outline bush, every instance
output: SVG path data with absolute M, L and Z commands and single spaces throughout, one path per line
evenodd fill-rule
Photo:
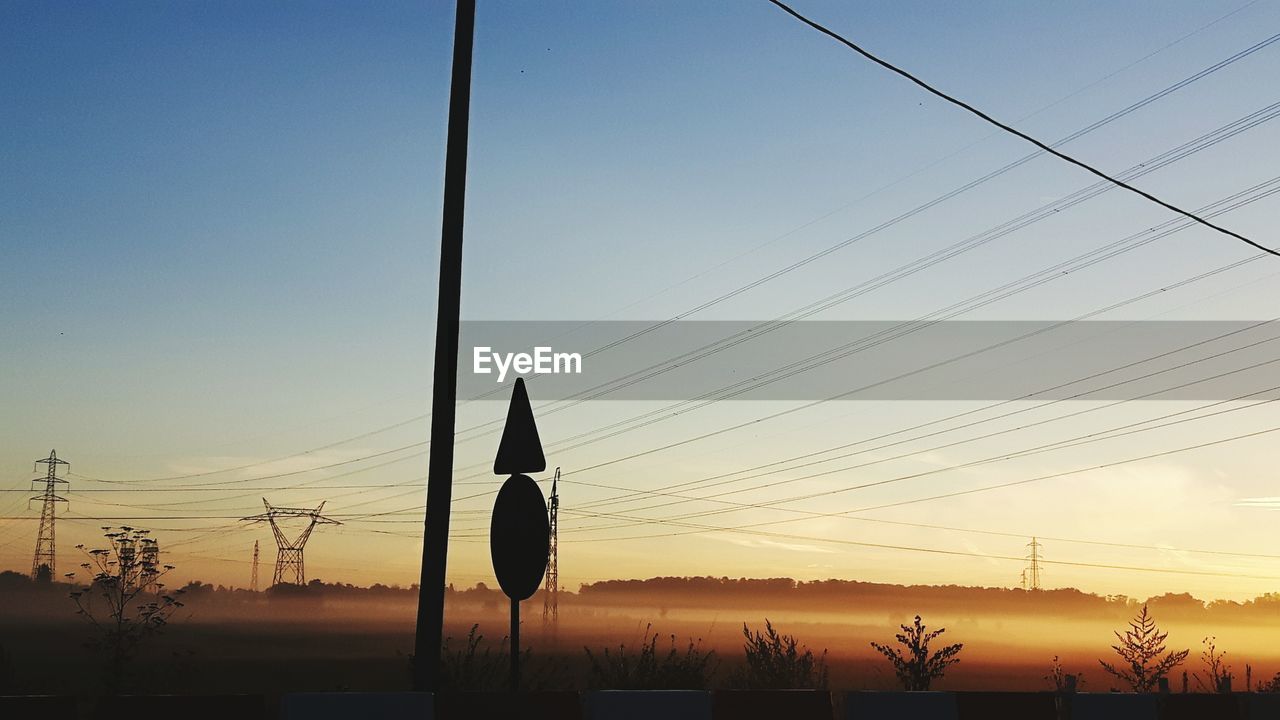
M 1203 639 L 1202 643 L 1205 647 L 1202 653 L 1201 658 L 1205 666 L 1205 676 L 1203 677 L 1198 673 L 1193 674 L 1197 683 L 1203 692 L 1220 693 L 1230 693 L 1233 677 L 1230 666 L 1225 662 L 1226 652 L 1217 649 L 1215 637 L 1210 636 Z M 1246 681 L 1246 691 L 1248 688 L 1248 681 Z
M 164 585 L 157 581 L 175 568 L 158 564 L 158 553 L 148 553 L 148 547 L 154 548 L 155 540 L 149 537 L 149 531 L 126 527 L 116 530 L 106 527 L 107 547 L 89 550 L 82 545 L 76 546 L 88 559 L 80 566 L 92 575 L 90 585 L 70 593 L 78 615 L 86 621 L 91 631 L 86 647 L 100 655 L 103 665 L 103 683 L 106 694 L 115 694 L 125 690 L 141 646 L 150 638 L 164 631 L 170 616 L 184 605 L 176 598 L 183 593 L 180 589 L 172 595 L 163 593 Z
M 931 655 L 928 650 L 930 642 L 945 633 L 945 627 L 928 633 L 918 614 L 911 625 L 901 625 L 902 633 L 895 636 L 896 641 L 906 647 L 906 652 L 874 642 L 870 644 L 893 664 L 897 678 L 907 691 L 928 691 L 933 680 L 942 678 L 947 668 L 959 662 L 957 656 L 963 648 L 963 643 L 946 646 Z
M 1055 655 L 1051 662 L 1050 673 L 1043 678 L 1051 684 L 1055 692 L 1061 693 L 1077 690 L 1085 684 L 1083 674 L 1070 674 L 1066 673 L 1061 663 L 1059 656 Z
M 1166 653 L 1165 642 L 1168 633 L 1161 633 L 1149 613 L 1148 606 L 1144 605 L 1123 635 L 1118 630 L 1115 634 L 1120 643 L 1111 647 L 1124 662 L 1119 668 L 1099 659 L 1103 669 L 1120 680 L 1134 692 L 1154 692 L 1159 686 L 1160 680 L 1188 657 L 1189 650 Z
M 492 691 L 508 689 L 510 674 L 510 657 L 507 645 L 509 639 L 504 637 L 496 650 L 484 646 L 484 636 L 478 633 L 478 623 L 470 628 L 464 646 L 460 648 L 452 647 L 453 639 L 446 636 L 441 651 L 441 660 L 439 668 L 439 689 L 450 691 Z
M 716 665 L 713 651 L 703 652 L 692 639 L 682 653 L 677 647 L 675 635 L 670 635 L 670 645 L 663 654 L 657 650 L 658 633 L 650 634 L 653 626 L 649 625 L 645 631 L 646 641 L 642 642 L 638 653 L 629 652 L 624 644 L 614 652 L 607 648 L 598 656 L 588 648 L 584 648 L 590 663 L 590 682 L 593 687 L 604 689 L 650 690 L 676 689 L 706 689 Z
M 735 687 L 750 689 L 826 689 L 828 682 L 828 670 L 826 666 L 826 650 L 819 657 L 807 648 L 802 648 L 794 636 L 780 635 L 766 618 L 765 633 L 753 632 L 744 624 L 743 629 L 746 666 L 733 673 L 731 681 Z
M 484 692 L 510 690 L 510 657 L 509 638 L 505 635 L 496 648 L 487 646 L 477 624 L 471 626 L 463 646 L 456 648 L 453 637 L 445 637 L 442 644 L 437 689 L 448 692 Z M 545 661 L 545 658 L 534 658 L 530 649 L 526 647 L 521 653 L 520 690 L 541 690 L 560 689 L 566 684 L 559 667 Z M 412 677 L 416 660 L 413 655 L 408 655 L 409 669 Z

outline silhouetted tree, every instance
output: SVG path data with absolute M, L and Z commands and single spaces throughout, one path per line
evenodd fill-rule
M 93 574 L 92 581 L 88 588 L 72 592 L 71 596 L 77 607 L 77 613 L 89 623 L 95 633 L 87 643 L 89 648 L 102 654 L 104 663 L 104 689 L 111 694 L 121 690 L 128 668 L 143 640 L 161 631 L 172 613 L 182 606 L 175 596 L 162 594 L 163 585 L 156 581 L 171 570 L 172 566 L 159 567 L 147 554 L 139 551 L 149 531 L 125 527 L 114 531 L 108 527 L 104 536 L 108 542 L 107 548 L 86 550 L 82 544 L 76 546 L 89 559 L 80 566 Z M 146 589 L 150 586 L 156 587 L 156 594 L 148 601 L 136 602 L 145 595 L 150 596 Z
M 670 635 L 670 646 L 664 654 L 657 651 L 658 633 L 649 634 L 653 626 L 648 625 L 638 653 L 628 651 L 625 645 L 620 645 L 615 652 L 606 647 L 599 656 L 584 647 L 590 663 L 591 685 L 605 689 L 654 690 L 673 689 L 706 689 L 715 665 L 714 651 L 703 651 L 692 639 L 683 653 L 677 648 L 675 635 Z
M 52 570 L 48 564 L 43 563 L 38 566 L 34 580 L 37 584 L 48 585 L 52 583 Z
M 826 650 L 819 657 L 807 648 L 802 649 L 794 635 L 780 635 L 766 618 L 766 629 L 764 633 L 752 633 L 744 622 L 743 633 L 746 641 L 744 647 L 746 658 L 745 666 L 736 671 L 731 679 L 733 686 L 755 689 L 826 689 L 828 680 L 828 670 L 825 663 Z
M 895 636 L 897 642 L 906 648 L 905 652 L 896 648 L 872 642 L 872 646 L 892 663 L 898 679 L 906 691 L 925 691 L 929 689 L 933 680 L 943 678 L 946 668 L 959 662 L 957 656 L 963 648 L 963 644 L 955 644 L 946 646 L 931 655 L 929 651 L 929 643 L 946 632 L 944 628 L 926 633 L 926 626 L 922 624 L 921 617 L 917 614 L 912 625 L 901 625 L 902 633 Z
M 1111 646 L 1124 663 L 1118 667 L 1099 659 L 1103 669 L 1123 682 L 1134 692 L 1152 692 L 1158 688 L 1161 679 L 1188 657 L 1189 650 L 1166 653 L 1165 641 L 1168 633 L 1160 632 L 1145 604 L 1123 635 L 1118 631 L 1114 633 L 1121 644 Z

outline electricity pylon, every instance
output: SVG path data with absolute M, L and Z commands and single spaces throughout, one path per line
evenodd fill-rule
M 258 592 L 258 586 L 259 551 L 259 542 L 255 540 L 253 550 L 250 585 L 249 589 L 253 592 Z
M 60 465 L 69 467 L 69 463 L 56 457 L 56 450 L 51 450 L 48 458 L 37 460 L 34 465 L 46 464 L 47 470 L 44 480 L 44 491 L 39 495 L 31 498 L 29 502 L 37 500 L 42 501 L 42 510 L 31 572 L 32 580 L 39 579 L 41 567 L 47 567 L 49 580 L 55 576 L 56 566 L 55 537 L 55 509 L 58 502 L 67 503 L 66 499 L 56 494 L 58 484 L 67 485 L 67 480 L 57 477 L 57 469 Z
M 1037 591 L 1041 589 L 1040 567 L 1041 563 L 1040 549 L 1042 546 L 1034 536 L 1026 547 L 1030 549 L 1026 559 L 1029 563 L 1024 573 L 1024 587 L 1030 590 Z
M 146 537 L 141 539 L 139 583 L 144 592 L 155 594 L 161 589 L 158 579 L 161 573 L 160 556 L 160 550 L 158 540 Z
M 559 506 L 558 487 L 558 480 L 561 468 L 557 467 L 554 475 L 548 508 L 549 516 L 550 538 L 548 564 L 546 573 L 543 614 L 544 626 L 550 626 L 553 631 L 558 625 L 558 594 L 559 590 L 558 575 L 558 510 Z
M 316 525 L 323 524 L 341 525 L 338 521 L 325 517 L 321 513 L 325 503 L 314 509 L 274 507 L 263 497 L 266 513 L 244 518 L 243 521 L 258 522 L 267 521 L 271 525 L 278 547 L 278 554 L 274 569 L 272 587 L 286 582 L 303 586 L 306 582 L 303 550 Z M 306 527 L 296 539 L 290 541 L 280 528 L 277 520 L 281 518 L 304 518 L 309 520 Z

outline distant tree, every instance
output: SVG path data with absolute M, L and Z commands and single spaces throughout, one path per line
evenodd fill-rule
M 44 585 L 48 585 L 52 583 L 52 570 L 47 563 L 42 563 L 37 568 L 34 580 L 37 584 Z
M 929 644 L 946 631 L 944 627 L 929 633 L 918 614 L 911 625 L 901 625 L 902 633 L 895 636 L 898 643 L 905 647 L 905 651 L 875 642 L 870 644 L 891 662 L 898 680 L 906 691 L 928 691 L 934 679 L 942 679 L 948 667 L 959 662 L 957 656 L 963 648 L 963 644 L 948 645 L 930 655 Z
M 763 634 L 758 631 L 754 633 L 744 624 L 743 633 L 745 640 L 745 666 L 736 671 L 731 678 L 732 684 L 738 687 L 756 689 L 826 689 L 828 681 L 828 669 L 826 665 L 826 650 L 819 657 L 807 648 L 802 648 L 794 636 L 779 634 L 766 618 L 766 628 Z
M 670 645 L 664 653 L 657 650 L 658 636 L 648 625 L 638 653 L 628 651 L 625 645 L 620 645 L 615 652 L 606 647 L 598 656 L 589 648 L 584 648 L 590 663 L 591 685 L 604 689 L 659 690 L 669 689 L 706 689 L 710 683 L 710 677 L 715 668 L 714 651 L 703 651 L 692 639 L 682 653 L 677 647 L 675 635 L 670 635 Z
M 83 545 L 76 546 L 89 560 L 80 566 L 92 574 L 91 585 L 71 593 L 78 614 L 86 620 L 94 631 L 87 644 L 90 649 L 101 653 L 104 665 L 104 688 L 109 693 L 118 693 L 122 688 L 130 665 L 144 640 L 162 631 L 170 615 L 183 605 L 174 595 L 163 594 L 163 585 L 157 581 L 171 570 L 172 566 L 158 566 L 147 554 L 138 552 L 149 532 L 123 526 L 117 530 L 106 528 L 107 547 L 87 551 Z M 148 592 L 147 587 L 156 587 L 155 596 Z
M 0 590 L 8 592 L 18 592 L 28 590 L 32 582 L 29 575 L 9 570 L 0 571 Z
M 1124 683 L 1134 692 L 1153 692 L 1172 669 L 1183 663 L 1189 654 L 1189 650 L 1166 652 L 1165 641 L 1168 633 L 1160 632 L 1145 603 L 1124 634 L 1114 632 L 1120 643 L 1111 647 L 1123 662 L 1117 666 L 1099 659 L 1103 669 Z

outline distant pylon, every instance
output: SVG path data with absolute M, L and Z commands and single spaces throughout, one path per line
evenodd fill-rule
M 274 507 L 263 497 L 266 513 L 242 519 L 246 521 L 256 522 L 267 521 L 271 525 L 278 547 L 278 554 L 274 569 L 272 586 L 287 583 L 302 585 L 306 583 L 303 551 L 311 533 L 317 524 L 329 524 L 340 525 L 341 523 L 323 516 L 321 512 L 325 504 L 323 501 L 316 509 Z M 296 539 L 290 541 L 277 524 L 277 518 L 304 518 L 309 519 L 307 526 Z
M 141 539 L 139 582 L 142 589 L 146 592 L 155 594 L 159 592 L 160 588 L 158 581 L 161 572 L 159 543 L 156 539 L 147 537 Z
M 554 475 L 548 508 L 549 514 L 550 537 L 549 554 L 545 585 L 543 616 L 544 626 L 550 626 L 553 631 L 558 625 L 558 595 L 559 591 L 558 572 L 558 510 L 559 506 L 558 487 L 558 480 L 561 468 L 557 467 Z
M 1041 586 L 1040 567 L 1042 559 L 1040 553 L 1041 545 L 1034 536 L 1026 547 L 1030 549 L 1026 558 L 1029 564 L 1024 572 L 1024 588 L 1031 590 L 1040 590 Z
M 67 484 L 67 480 L 59 478 L 57 474 L 58 465 L 70 467 L 68 462 L 58 459 L 55 451 L 52 449 L 48 458 L 37 460 L 35 464 L 47 464 L 47 475 L 43 478 L 44 488 L 41 494 L 30 499 L 32 501 L 38 500 L 42 502 L 42 509 L 31 573 L 33 580 L 38 578 L 42 566 L 47 567 L 50 580 L 56 576 L 55 528 L 55 516 L 56 502 L 68 502 L 56 493 L 57 484 Z
M 259 542 L 255 540 L 253 550 L 250 585 L 249 589 L 253 592 L 258 592 L 258 586 L 259 551 Z

